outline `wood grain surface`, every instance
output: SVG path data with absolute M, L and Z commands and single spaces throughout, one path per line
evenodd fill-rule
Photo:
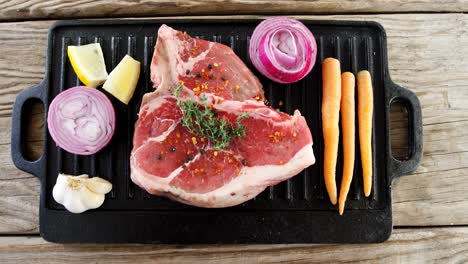
M 395 230 L 389 241 L 379 244 L 357 245 L 313 245 L 301 244 L 279 245 L 212 245 L 200 246 L 123 244 L 98 245 L 90 244 L 56 244 L 48 243 L 37 237 L 0 237 L 0 255 L 3 263 L 147 263 L 231 263 L 235 264 L 242 263 L 413 263 L 466 263 L 468 259 L 468 227 L 455 227 L 453 228 L 406 229 Z
M 0 2 L 0 20 L 7 21 L 14 21 L 32 19 L 60 19 L 102 17 L 127 17 L 173 15 L 184 15 L 261 14 L 285 14 L 364 13 L 397 13 L 420 12 L 467 12 L 468 6 L 466 0 L 441 0 L 437 1 L 427 0 L 343 0 L 339 1 L 329 0 L 316 0 L 312 1 L 302 0 L 200 0 L 145 0 L 131 1 L 97 0 L 93 1 L 85 0 L 53 0 L 49 1 L 39 0 L 9 0 Z
M 27 262 L 39 263 L 86 262 L 126 263 L 130 261 L 151 262 L 157 258 L 159 263 L 211 262 L 242 263 L 258 262 L 271 263 L 279 262 L 298 263 L 350 262 L 461 263 L 468 262 L 468 227 L 423 228 L 419 226 L 435 226 L 468 225 L 468 165 L 468 129 L 468 59 L 468 14 L 369 14 L 364 15 L 312 16 L 300 18 L 328 19 L 373 20 L 380 22 L 387 31 L 390 74 L 395 82 L 416 92 L 422 104 L 424 131 L 424 156 L 421 165 L 414 174 L 400 178 L 393 183 L 393 219 L 397 228 L 389 241 L 383 244 L 365 245 L 287 245 L 223 246 L 107 245 L 60 245 L 47 243 L 37 236 L 38 230 L 39 181 L 35 177 L 16 169 L 12 163 L 10 153 L 11 113 L 13 101 L 19 92 L 39 82 L 44 74 L 47 29 L 54 22 L 44 21 L 0 23 L 0 141 L 0 234 L 11 236 L 0 236 L 0 262 L 10 263 Z M 67 16 L 51 5 L 60 6 L 68 1 L 37 2 L 33 1 L 2 1 L 0 5 L 0 18 L 6 20 L 9 16 L 18 18 L 25 12 L 31 18 Z M 406 152 L 405 139 L 407 124 L 401 119 L 401 107 L 392 117 L 392 138 L 400 157 Z M 43 128 L 43 109 L 37 105 L 31 108 L 31 127 L 40 132 Z M 31 156 L 39 156 L 42 143 L 39 133 L 29 133 L 28 138 L 28 148 Z M 75 8 L 71 1 L 66 4 L 75 10 L 101 5 L 104 1 L 79 1 Z M 450 11 L 468 6 L 462 1 L 451 1 Z M 113 16 L 126 15 L 124 8 L 113 8 Z M 429 1 L 419 1 L 419 7 L 431 6 Z M 18 8 L 8 7 L 10 2 L 17 2 Z M 411 1 L 406 1 L 404 5 L 411 11 Z M 378 6 L 377 1 L 365 1 L 370 5 Z M 343 6 L 352 5 L 347 1 L 343 1 Z M 293 4 L 309 4 L 299 1 Z M 442 1 L 441 7 L 450 1 Z M 74 11 L 78 17 L 81 11 Z M 245 5 L 251 1 L 241 1 Z M 321 5 L 325 1 L 315 1 Z M 178 5 L 187 1 L 172 4 Z

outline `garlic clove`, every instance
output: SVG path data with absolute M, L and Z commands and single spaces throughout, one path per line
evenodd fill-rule
M 65 199 L 64 193 L 68 192 L 67 191 L 66 188 L 67 176 L 62 175 L 64 174 L 59 174 L 57 180 L 52 193 L 55 200 L 57 202 L 61 204 L 63 204 Z
M 92 192 L 100 194 L 106 194 L 112 190 L 112 184 L 106 180 L 103 179 L 98 177 L 95 177 L 88 179 L 85 184 L 86 184 L 86 187 L 92 191 Z
M 105 180 L 98 177 L 88 178 L 88 175 L 85 174 L 77 176 L 66 175 L 64 174 L 59 174 L 55 185 L 52 192 L 54 199 L 65 207 L 69 211 L 73 213 L 81 213 L 87 210 L 98 208 L 104 203 L 105 197 L 105 193 L 109 192 L 112 188 L 112 184 Z
M 82 195 L 81 202 L 89 209 L 94 209 L 99 207 L 103 204 L 105 199 L 105 195 L 104 194 L 100 194 L 93 192 L 87 188 L 84 188 L 83 192 L 82 190 Z
M 83 179 L 88 179 L 89 177 L 89 175 L 85 174 L 80 174 L 82 175 L 74 176 L 69 175 L 67 176 Z M 64 173 L 63 175 L 65 175 Z
M 62 204 L 67 210 L 73 213 L 81 213 L 89 209 L 83 202 L 82 199 L 82 195 L 80 191 L 72 190 L 68 190 L 65 196 L 64 200 Z

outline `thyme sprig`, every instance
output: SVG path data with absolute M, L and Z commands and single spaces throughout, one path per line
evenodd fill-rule
M 173 91 L 174 96 L 177 98 L 177 105 L 182 114 L 181 125 L 185 127 L 193 134 L 200 137 L 209 139 L 212 143 L 214 148 L 219 150 L 229 146 L 232 140 L 236 138 L 244 138 L 246 134 L 246 127 L 240 122 L 249 116 L 248 112 L 244 112 L 237 117 L 236 122 L 232 122 L 224 118 L 218 118 L 218 112 L 209 107 L 207 101 L 208 98 L 203 93 L 200 97 L 201 103 L 191 100 L 182 100 L 179 98 L 180 92 L 183 86 L 179 84 Z

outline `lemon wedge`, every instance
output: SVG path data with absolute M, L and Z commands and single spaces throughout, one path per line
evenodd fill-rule
M 133 95 L 139 78 L 140 72 L 140 62 L 134 59 L 130 56 L 126 55 L 113 70 L 109 75 L 102 88 L 111 94 L 125 104 L 128 104 Z
M 99 43 L 94 43 L 81 46 L 68 46 L 67 51 L 69 59 L 74 70 L 81 82 L 83 82 L 87 86 L 95 88 L 105 82 L 108 75 L 106 68 L 102 51 L 101 47 Z

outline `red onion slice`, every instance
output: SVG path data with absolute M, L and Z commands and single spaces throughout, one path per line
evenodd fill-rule
M 47 120 L 49 133 L 58 146 L 71 153 L 82 155 L 89 155 L 94 154 L 100 150 L 109 143 L 113 135 L 115 128 L 115 114 L 114 109 L 109 99 L 101 92 L 96 89 L 83 86 L 78 86 L 66 90 L 55 97 L 49 107 Z
M 304 24 L 296 20 L 285 17 L 275 17 L 263 21 L 255 28 L 250 41 L 249 52 L 250 58 L 254 66 L 265 76 L 274 81 L 281 83 L 291 83 L 299 81 L 307 75 L 312 69 L 315 63 L 317 51 L 317 46 L 314 36 Z

